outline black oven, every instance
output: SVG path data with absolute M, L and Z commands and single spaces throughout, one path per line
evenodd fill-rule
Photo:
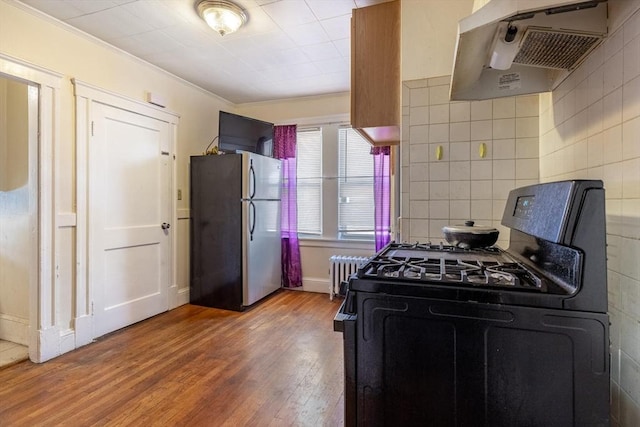
M 607 312 L 605 203 L 602 181 L 579 181 L 548 182 L 511 191 L 501 223 L 510 228 L 510 248 L 463 249 L 448 245 L 391 243 L 374 256 L 350 279 L 345 299 L 334 321 L 334 328 L 343 333 L 345 366 L 345 426 L 609 426 L 609 322 Z

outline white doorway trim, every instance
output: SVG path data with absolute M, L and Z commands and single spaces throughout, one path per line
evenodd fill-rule
M 59 222 L 55 212 L 55 195 L 54 152 L 59 140 L 59 92 L 62 79 L 62 75 L 12 57 L 0 53 L 0 74 L 8 76 L 38 86 L 38 99 L 39 103 L 38 124 L 40 130 L 37 153 L 38 165 L 38 182 L 32 199 L 37 201 L 38 208 L 37 221 L 38 225 L 37 250 L 38 254 L 35 263 L 38 267 L 37 280 L 30 281 L 29 290 L 29 321 L 30 325 L 29 340 L 29 358 L 35 362 L 42 362 L 60 354 L 62 335 L 56 323 L 56 315 L 53 304 L 55 289 L 54 265 L 55 231 Z
M 150 117 L 169 123 L 171 140 L 169 144 L 170 155 L 173 160 L 170 164 L 171 184 L 170 194 L 174 196 L 176 185 L 175 161 L 177 128 L 179 120 L 179 116 L 148 104 L 107 91 L 76 79 L 72 79 L 76 102 L 76 183 L 77 205 L 76 262 L 75 331 L 75 343 L 77 347 L 90 343 L 93 337 L 92 303 L 93 299 L 88 268 L 89 239 L 88 232 L 89 226 L 88 196 L 89 189 L 88 150 L 91 133 L 92 103 L 96 102 Z M 173 237 L 171 241 L 170 254 L 170 280 L 168 293 L 169 310 L 185 303 L 178 292 L 177 281 L 176 250 L 177 238 Z M 171 224 L 177 224 L 176 197 L 171 197 Z

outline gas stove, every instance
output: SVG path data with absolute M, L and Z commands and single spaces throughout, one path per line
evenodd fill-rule
M 345 426 L 391 425 L 502 426 L 526 425 L 547 426 L 609 426 L 609 321 L 607 313 L 605 202 L 602 181 L 579 180 L 548 183 L 514 189 L 509 195 L 501 223 L 510 229 L 509 246 L 466 249 L 440 243 L 391 243 L 374 255 L 350 278 L 345 299 L 334 321 L 334 330 L 343 332 L 345 371 Z

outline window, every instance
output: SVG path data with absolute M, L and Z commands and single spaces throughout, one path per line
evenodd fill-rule
M 339 163 L 338 186 L 339 190 L 338 209 L 338 234 L 340 238 L 361 238 L 372 239 L 374 226 L 373 170 L 373 157 L 370 153 L 371 145 L 354 130 L 350 128 L 340 128 L 339 133 Z
M 296 151 L 297 183 L 298 227 L 298 232 L 302 234 L 316 235 L 318 236 L 322 234 L 322 152 L 322 131 L 319 127 L 310 129 L 299 129 L 297 133 Z
M 311 128 L 298 128 L 297 151 L 297 178 L 298 230 L 302 237 L 334 239 L 373 239 L 374 211 L 373 188 L 373 158 L 370 154 L 370 146 L 354 129 L 334 124 Z

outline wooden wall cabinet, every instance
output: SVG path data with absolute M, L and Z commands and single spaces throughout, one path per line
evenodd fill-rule
M 401 108 L 401 69 L 400 65 L 401 51 L 400 39 L 401 35 L 400 23 L 401 19 L 400 0 L 393 1 L 353 10 L 351 26 L 351 126 L 356 129 L 374 146 L 396 145 L 400 140 Z

